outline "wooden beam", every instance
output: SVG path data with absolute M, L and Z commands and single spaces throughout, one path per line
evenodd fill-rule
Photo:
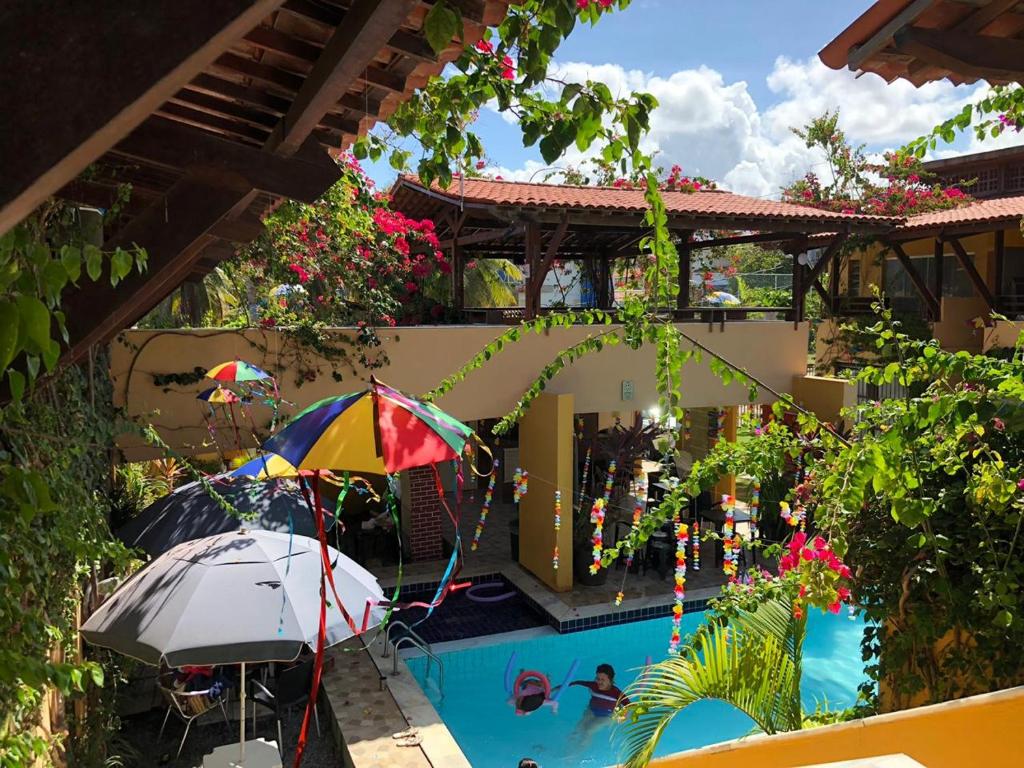
M 0 70 L 4 72 L 3 110 L 0 114 L 4 182 L 0 191 L 0 233 L 7 231 L 114 145 L 279 4 L 281 0 L 154 0 L 143 5 L 112 0 L 98 0 L 92 3 L 39 3 L 32 0 L 11 0 L 4 5 L 0 27 Z
M 264 224 L 259 220 L 252 217 L 240 217 L 238 218 L 225 218 L 215 224 L 210 230 L 210 234 L 220 239 L 236 243 L 248 243 L 258 238 L 264 231 Z
M 802 237 L 803 232 L 762 232 L 757 233 L 695 241 L 693 245 L 695 249 L 754 243 L 772 243 L 785 241 Z
M 566 217 L 558 225 L 550 237 L 544 258 L 541 264 L 541 282 L 550 269 L 568 229 L 568 218 Z
M 692 240 L 693 232 L 689 230 L 680 231 L 681 241 L 677 249 L 678 253 L 678 289 L 676 308 L 681 310 L 689 307 L 690 303 L 689 293 L 690 289 L 690 280 L 692 268 Z
M 992 36 L 972 35 L 930 29 L 910 28 L 902 29 L 896 36 L 893 43 L 897 51 L 942 68 L 964 75 L 990 79 L 1014 81 L 1024 79 L 1024 40 Z
M 1004 230 L 1000 229 L 995 232 L 994 245 L 994 293 L 997 297 L 1003 295 L 1003 279 L 1005 259 L 1005 234 Z
M 810 270 L 802 289 L 804 294 L 810 289 L 812 283 L 818 279 L 828 265 L 836 256 L 845 242 L 848 236 L 844 233 L 837 236 L 826 248 L 819 259 Z
M 532 319 L 537 316 L 540 306 L 540 296 L 541 284 L 535 280 L 535 273 L 539 271 L 541 258 L 541 234 L 539 225 L 533 221 L 526 221 L 525 254 L 526 262 L 529 266 L 530 274 L 527 284 L 527 294 L 525 298 L 526 319 Z
M 398 74 L 375 65 L 369 65 L 362 70 L 357 79 L 369 85 L 381 88 L 396 94 L 404 94 L 406 87 L 405 77 Z
M 611 289 L 611 261 L 607 254 L 601 253 L 598 257 L 596 264 L 597 284 L 596 299 L 597 297 L 597 307 L 601 309 L 611 309 L 613 293 Z
M 841 252 L 837 249 L 833 257 L 833 262 L 829 272 L 828 294 L 829 298 L 828 305 L 831 314 L 835 314 L 835 310 L 839 305 L 840 282 L 842 269 L 841 258 Z
M 488 229 L 480 231 L 467 235 L 461 235 L 456 239 L 450 239 L 441 241 L 440 246 L 442 250 L 456 244 L 462 246 L 464 246 L 500 240 L 517 236 L 523 233 L 524 229 L 523 224 L 519 223 L 504 229 Z
M 812 286 L 819 295 L 826 309 L 830 315 L 834 314 L 833 306 L 834 306 L 828 291 L 826 289 L 822 284 L 820 278 L 815 278 L 811 284 Z
M 310 139 L 300 152 L 289 158 L 281 158 L 255 148 L 247 147 L 159 117 L 153 117 L 114 148 L 116 154 L 146 163 L 179 170 L 194 168 L 217 168 L 237 174 L 249 180 L 252 188 L 308 203 L 314 202 L 342 176 L 335 161 L 314 141 Z
M 944 249 L 943 242 L 937 238 L 934 240 L 933 257 L 933 291 L 939 306 L 939 316 L 934 319 L 941 320 L 941 316 L 944 278 Z
M 860 45 L 852 48 L 848 55 L 848 65 L 851 70 L 857 71 L 866 60 L 888 46 L 894 35 L 905 26 L 911 23 L 934 4 L 934 0 L 915 0 L 883 26 L 870 38 Z
M 1019 4 L 1021 0 L 990 0 L 987 5 L 983 5 L 956 25 L 953 30 L 962 34 L 975 34 L 980 32 L 993 21 Z
M 447 0 L 447 4 L 451 7 L 458 8 L 461 13 L 463 20 L 473 22 L 479 24 L 487 21 L 486 14 L 486 4 L 484 0 Z M 429 8 L 436 4 L 437 0 L 420 0 L 420 4 L 425 7 Z
M 282 155 L 294 154 L 316 127 L 373 60 L 391 36 L 407 19 L 417 0 L 356 0 L 346 14 L 345 23 L 336 29 L 296 96 L 289 110 L 265 144 L 266 149 Z
M 916 269 L 900 243 L 889 243 L 889 245 L 912 281 L 919 294 L 925 302 L 931 318 L 938 319 L 941 314 L 940 304 Z
M 80 360 L 91 346 L 108 341 L 124 328 L 130 326 L 164 298 L 191 273 L 205 246 L 211 241 L 211 231 L 223 217 L 240 213 L 248 206 L 257 193 L 249 188 L 245 179 L 237 176 L 229 186 L 219 177 L 214 184 L 200 176 L 189 175 L 174 185 L 164 197 L 131 222 L 104 247 L 108 249 L 138 245 L 146 249 L 148 256 L 147 269 L 141 274 L 134 271 L 114 288 L 106 278 L 86 285 L 66 297 L 65 304 L 70 344 L 62 359 L 66 363 Z
M 995 297 L 976 267 L 973 260 L 957 238 L 945 238 L 942 242 L 950 243 L 955 255 L 964 269 L 979 295 L 986 304 L 990 312 L 996 311 L 997 305 Z M 996 294 L 1000 291 L 997 286 Z M 937 245 L 937 249 L 942 245 Z

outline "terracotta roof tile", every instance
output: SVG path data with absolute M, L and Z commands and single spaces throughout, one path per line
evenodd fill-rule
M 473 178 L 455 179 L 446 191 L 434 183 L 431 190 L 452 200 L 479 204 L 555 208 L 571 208 L 624 213 L 644 212 L 648 207 L 642 190 L 607 187 L 560 185 Z M 690 193 L 666 191 L 662 194 L 668 213 L 701 217 L 740 217 L 749 219 L 842 222 L 896 223 L 901 219 L 867 215 L 850 215 L 777 201 L 767 200 L 716 190 Z M 422 188 L 422 184 L 415 176 L 401 176 L 395 187 L 403 183 Z
M 975 201 L 962 207 L 914 215 L 908 218 L 904 224 L 900 225 L 893 230 L 894 234 L 933 228 L 1011 221 L 1024 219 L 1024 195 Z

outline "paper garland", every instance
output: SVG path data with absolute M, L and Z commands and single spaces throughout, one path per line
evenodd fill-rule
M 735 533 L 734 512 L 734 499 L 730 496 L 724 493 L 721 504 L 725 516 L 722 535 L 723 545 L 723 573 L 732 581 L 736 580 L 738 569 L 738 554 L 739 544 L 738 537 Z
M 692 555 L 693 561 L 692 565 L 694 571 L 700 571 L 700 529 L 698 520 L 694 520 L 693 525 L 693 536 Z
M 556 543 L 553 552 L 553 567 L 556 571 L 559 566 L 559 549 L 557 543 L 557 534 L 560 530 L 561 526 L 561 490 L 555 490 L 554 511 L 554 529 L 556 533 Z
M 674 517 L 676 540 L 676 559 L 674 581 L 673 625 L 669 649 L 669 653 L 676 653 L 680 644 L 681 626 L 685 596 L 686 558 L 686 547 L 689 540 L 688 531 L 688 526 L 682 522 L 677 511 Z
M 517 467 L 514 474 L 513 483 L 513 497 L 514 503 L 518 504 L 523 496 L 527 495 L 528 489 L 528 472 Z
M 684 428 L 683 439 L 686 446 L 690 445 L 692 434 L 692 418 L 690 409 L 686 409 L 684 412 Z
M 486 519 L 491 506 L 496 479 L 499 466 L 499 460 L 494 460 L 493 465 L 481 510 L 480 517 L 476 527 L 471 545 L 471 550 L 474 551 L 478 548 L 479 541 L 486 524 Z
M 603 549 L 603 526 L 614 482 L 616 470 L 616 461 L 612 460 L 609 465 L 608 473 L 606 477 L 603 497 L 595 501 L 591 511 L 591 520 L 595 525 L 593 537 L 593 561 L 589 569 L 591 574 L 596 574 L 600 568 Z
M 756 538 L 758 530 L 760 499 L 761 486 L 759 480 L 755 479 L 753 484 L 752 495 L 750 506 L 750 528 L 751 538 Z

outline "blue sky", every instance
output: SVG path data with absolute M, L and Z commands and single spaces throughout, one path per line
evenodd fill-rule
M 627 10 L 607 16 L 594 28 L 579 26 L 556 54 L 556 68 L 561 77 L 602 79 L 619 95 L 642 89 L 655 93 L 661 104 L 654 117 L 648 148 L 657 152 L 660 165 L 681 164 L 686 172 L 711 176 L 728 189 L 763 197 L 777 196 L 778 188 L 811 169 L 821 171 L 821 161 L 788 131 L 828 109 L 841 109 L 841 124 L 853 141 L 866 144 L 871 152 L 893 147 L 921 134 L 977 96 L 977 88 L 939 83 L 916 89 L 902 81 L 888 85 L 872 74 L 856 80 L 852 73 L 828 70 L 816 58 L 817 51 L 870 5 L 872 0 L 635 0 Z M 535 148 L 523 148 L 518 127 L 491 110 L 484 110 L 474 128 L 487 147 L 490 172 L 522 180 L 540 177 L 543 165 Z M 396 174 L 384 163 L 367 168 L 380 186 L 390 184 Z M 979 149 L 964 137 L 942 154 Z M 585 159 L 574 153 L 556 165 L 575 164 Z M 988 142 L 980 149 L 997 148 Z

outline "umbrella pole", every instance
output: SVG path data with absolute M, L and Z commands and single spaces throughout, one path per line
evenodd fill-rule
M 246 702 L 245 682 L 246 664 L 242 661 L 241 666 L 240 704 L 240 742 L 239 765 L 244 767 L 245 755 L 245 742 L 246 738 L 245 727 L 246 720 L 245 716 Z

